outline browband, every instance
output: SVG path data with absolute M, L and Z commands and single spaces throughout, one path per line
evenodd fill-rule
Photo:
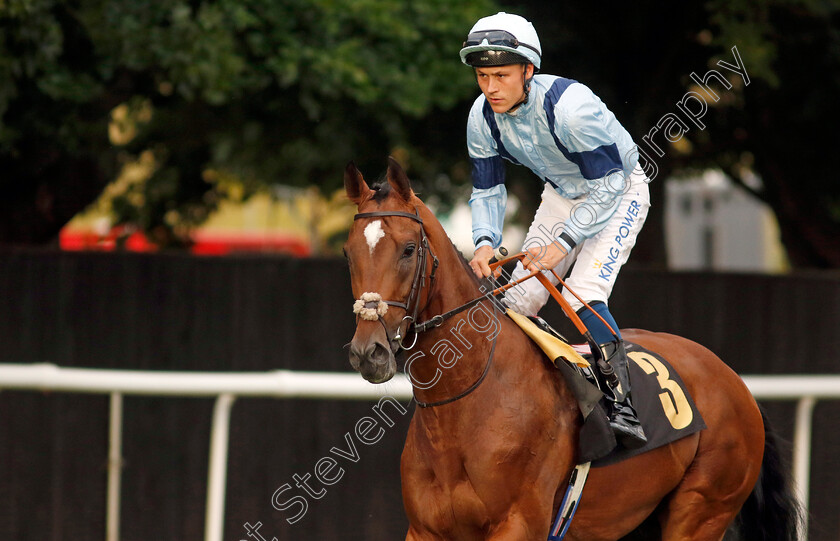
M 378 211 L 374 212 L 359 213 L 354 216 L 354 220 L 361 219 L 361 218 L 378 217 L 399 216 L 409 218 L 414 220 L 418 222 L 422 225 L 423 223 L 422 219 L 417 214 L 413 214 L 405 212 L 395 211 Z

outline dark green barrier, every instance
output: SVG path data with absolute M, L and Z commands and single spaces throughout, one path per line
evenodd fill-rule
M 350 372 L 343 345 L 352 338 L 354 322 L 348 272 L 343 260 L 245 256 L 220 259 L 173 255 L 70 253 L 17 250 L 0 253 L 0 362 L 51 362 L 61 366 L 167 370 L 226 371 L 288 369 Z M 412 408 L 406 414 L 392 413 L 394 423 L 374 445 L 358 441 L 353 431 L 358 420 L 371 414 L 373 404 L 298 400 L 240 399 L 233 408 L 224 540 L 250 539 L 245 527 L 261 521 L 260 536 L 283 539 L 401 540 L 405 533 L 398 472 L 399 456 Z M 742 374 L 840 373 L 840 277 L 828 275 L 775 276 L 650 272 L 628 268 L 622 272 L 610 303 L 620 325 L 676 333 L 702 342 Z M 102 539 L 104 535 L 108 397 L 0 391 L 0 538 L 20 541 Z M 203 537 L 211 399 L 125 398 L 122 540 L 197 540 Z M 840 525 L 840 503 L 835 496 L 840 474 L 832 464 L 840 444 L 836 428 L 835 402 L 818 403 L 815 414 L 811 501 L 811 541 L 833 540 Z M 792 436 L 793 404 L 767 403 L 771 419 L 787 438 Z M 317 483 L 316 466 L 331 457 L 342 477 L 331 485 Z M 547 308 L 544 317 L 574 337 L 557 308 Z

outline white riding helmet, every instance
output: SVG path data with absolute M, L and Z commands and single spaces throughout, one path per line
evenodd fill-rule
M 540 67 L 541 57 L 541 48 L 538 36 L 532 24 L 522 16 L 500 12 L 494 15 L 482 18 L 472 27 L 460 53 L 460 57 L 463 63 L 470 66 L 493 66 L 519 63 L 528 62 L 532 63 L 537 71 Z M 491 52 L 488 54 L 476 54 L 487 51 Z

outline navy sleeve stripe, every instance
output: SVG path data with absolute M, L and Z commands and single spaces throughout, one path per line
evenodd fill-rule
M 588 180 L 603 178 L 617 170 L 623 170 L 623 164 L 616 144 L 603 145 L 591 151 L 571 152 L 561 143 L 554 130 L 555 120 L 554 109 L 560 98 L 567 88 L 576 81 L 560 77 L 556 80 L 546 94 L 543 105 L 554 141 L 557 147 L 566 158 L 577 165 L 583 177 Z
M 487 189 L 504 183 L 504 165 L 499 155 L 486 158 L 471 158 L 472 166 L 472 180 L 474 188 Z
M 488 102 L 486 100 L 483 107 L 483 113 L 485 120 L 490 128 L 492 136 L 496 143 L 498 152 L 501 157 L 518 165 L 520 164 L 506 149 L 502 143 L 499 129 L 495 119 L 494 113 Z
M 584 178 L 589 180 L 603 178 L 618 171 L 622 171 L 623 166 L 617 146 L 614 143 L 610 145 L 603 145 L 591 151 L 576 153 L 572 153 L 572 161 L 578 165 Z
M 569 247 L 573 249 L 576 245 L 577 244 L 571 236 L 565 231 L 564 231 L 560 234 L 559 238 L 565 242 Z

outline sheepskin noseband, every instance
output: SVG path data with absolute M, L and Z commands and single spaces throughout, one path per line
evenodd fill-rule
M 363 319 L 373 321 L 377 320 L 387 312 L 388 306 L 382 299 L 380 294 L 373 292 L 366 292 L 361 295 L 361 298 L 356 300 L 353 306 L 353 312 L 358 315 Z

